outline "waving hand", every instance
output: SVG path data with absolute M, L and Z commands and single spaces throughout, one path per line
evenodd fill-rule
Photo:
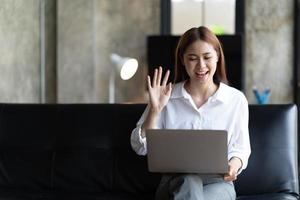
M 162 67 L 159 67 L 159 69 L 155 69 L 153 79 L 151 84 L 150 76 L 148 76 L 148 87 L 150 100 L 150 104 L 152 108 L 158 112 L 160 112 L 166 104 L 167 104 L 171 94 L 172 86 L 171 88 L 171 83 L 167 84 L 168 78 L 170 73 L 169 69 L 166 73 L 164 77 L 162 82 L 161 83 L 162 75 Z
M 170 83 L 167 85 L 168 78 L 170 73 L 168 69 L 164 77 L 162 82 L 161 83 L 162 73 L 162 67 L 159 67 L 159 69 L 155 69 L 153 78 L 151 83 L 150 75 L 149 77 L 148 75 L 148 82 L 149 98 L 150 96 L 149 103 L 149 107 L 150 105 L 149 111 L 145 120 L 141 127 L 141 134 L 142 138 L 146 137 L 145 132 L 146 129 L 152 129 L 156 127 L 156 121 L 159 114 L 167 103 L 168 103 L 171 93 L 172 88 Z

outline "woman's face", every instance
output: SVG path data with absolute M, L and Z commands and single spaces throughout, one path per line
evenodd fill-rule
M 218 59 L 217 53 L 211 44 L 208 43 L 202 40 L 197 40 L 188 46 L 183 56 L 183 64 L 185 67 L 186 71 L 190 78 L 191 82 L 204 84 L 209 83 L 213 83 L 213 76 L 215 73 L 217 65 Z

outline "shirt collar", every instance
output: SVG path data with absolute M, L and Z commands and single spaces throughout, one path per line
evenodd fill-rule
M 186 96 L 184 94 L 185 89 L 184 88 L 184 83 L 187 81 L 184 81 L 180 82 L 176 84 L 175 83 L 172 89 L 171 97 L 170 97 L 171 99 L 182 98 L 186 98 Z
M 219 101 L 223 103 L 227 103 L 226 102 L 228 99 L 230 95 L 230 93 L 228 93 L 228 88 L 229 86 L 221 82 L 220 81 L 219 87 L 215 93 L 211 96 L 213 102 L 214 101 Z
M 225 84 L 221 82 L 219 85 L 219 87 L 217 90 L 210 98 L 212 102 L 217 101 L 224 103 L 227 101 L 228 97 L 231 94 L 228 94 L 228 89 L 227 91 L 228 86 Z M 190 97 L 189 93 L 185 90 L 184 85 L 186 81 L 182 81 L 174 85 L 173 90 L 172 88 L 172 93 L 170 98 L 172 99 L 181 98 L 189 99 Z

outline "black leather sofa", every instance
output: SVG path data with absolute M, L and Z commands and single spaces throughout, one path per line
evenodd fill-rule
M 146 105 L 126 104 L 79 104 L 75 105 L 19 104 L 0 104 L 0 200 L 46 199 L 115 200 L 137 199 L 141 200 L 152 199 L 161 175 L 147 172 L 146 157 L 136 155 L 130 145 L 130 134 Z M 298 198 L 297 130 L 297 115 L 296 107 L 292 105 L 270 105 L 266 106 L 250 106 L 250 135 L 252 150 L 248 168 L 241 175 L 235 184 L 239 200 L 290 200 Z

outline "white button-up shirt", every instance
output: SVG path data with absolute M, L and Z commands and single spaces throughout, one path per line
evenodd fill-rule
M 242 92 L 225 84 L 221 83 L 216 92 L 199 108 L 197 108 L 190 94 L 185 90 L 184 85 L 185 82 L 181 82 L 174 85 L 172 91 L 169 101 L 160 114 L 157 121 L 157 128 L 164 129 L 206 129 L 227 130 L 228 134 L 228 161 L 233 157 L 237 157 L 241 159 L 242 163 L 242 169 L 246 168 L 251 151 L 250 146 L 248 124 L 249 115 L 248 110 L 248 104 L 247 100 Z M 137 124 L 137 127 L 132 131 L 131 138 L 131 144 L 136 153 L 140 155 L 146 155 L 147 151 L 146 144 L 147 146 L 146 138 L 141 138 L 141 127 L 148 113 L 149 107 L 147 107 Z

